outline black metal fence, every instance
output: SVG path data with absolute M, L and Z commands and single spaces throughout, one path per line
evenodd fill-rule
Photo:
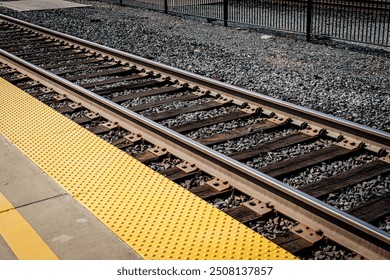
M 169 13 L 183 14 L 207 18 L 209 21 L 218 20 L 222 21 L 226 27 L 229 22 L 246 24 L 268 29 L 290 32 L 305 35 L 308 41 L 314 38 L 331 38 L 377 45 L 390 46 L 390 0 L 111 0 L 111 2 L 163 11 Z

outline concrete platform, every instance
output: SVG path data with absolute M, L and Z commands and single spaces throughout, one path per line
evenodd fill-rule
M 59 259 L 70 259 L 74 260 L 87 259 L 141 259 L 136 253 L 101 222 L 73 198 L 60 186 L 20 152 L 16 147 L 0 134 L 0 192 L 14 208 L 8 209 L 0 208 L 0 220 L 4 221 L 3 217 L 11 212 L 16 212 L 21 215 L 43 241 Z M 15 244 L 11 242 L 19 243 L 29 236 L 26 231 L 19 234 L 21 241 L 16 235 L 13 240 L 7 239 L 0 225 L 0 259 L 14 260 L 19 258 L 23 259 L 23 254 L 18 255 L 12 248 Z M 0 207 L 4 205 L 0 200 Z M 8 228 L 16 223 L 11 223 Z M 29 250 L 26 246 L 25 250 Z
M 53 9 L 75 8 L 78 7 L 86 7 L 91 6 L 72 2 L 57 0 L 25 0 L 23 1 L 16 1 L 4 2 L 0 2 L 0 6 L 21 12 L 24 11 L 42 10 Z

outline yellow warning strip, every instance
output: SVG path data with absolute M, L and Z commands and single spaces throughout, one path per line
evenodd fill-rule
M 0 131 L 37 165 L 63 187 L 115 233 L 145 259 L 297 259 L 294 256 L 202 200 L 180 186 L 169 180 L 83 128 L 0 78 Z
M 0 235 L 2 236 L 18 259 L 23 260 L 58 260 L 58 258 L 46 243 L 42 239 L 34 229 L 12 205 L 0 191 Z

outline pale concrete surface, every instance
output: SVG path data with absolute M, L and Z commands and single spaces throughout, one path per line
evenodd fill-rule
M 20 207 L 27 204 L 57 196 L 67 194 L 67 193 L 62 187 L 54 187 L 54 181 L 40 170 L 34 163 L 29 160 L 12 144 L 1 135 L 0 136 L 0 191 L 12 204 L 16 208 Z
M 65 195 L 17 209 L 34 227 L 38 233 L 46 242 L 56 255 L 61 259 L 139 259 L 135 253 L 122 241 L 110 231 L 99 221 L 85 209 L 79 206 L 77 202 L 69 195 Z
M 23 1 L 16 1 L 4 2 L 0 2 L 0 6 L 1 6 L 14 10 L 21 12 L 24 11 L 42 10 L 51 9 L 61 9 L 65 8 L 86 7 L 91 5 L 84 5 L 82 4 L 65 1 L 57 0 L 31 0 L 25 1 L 27 0 Z
M 2 236 L 0 234 L 0 260 L 17 260 L 17 258 Z
M 16 147 L 0 134 L 0 191 L 13 205 L 17 210 L 38 233 L 60 259 L 141 259 L 137 254 L 85 208 L 69 195 L 66 191 L 21 153 Z M 15 259 L 15 255 L 0 235 L 0 259 Z

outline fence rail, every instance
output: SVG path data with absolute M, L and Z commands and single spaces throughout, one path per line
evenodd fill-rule
M 318 37 L 325 38 L 331 38 L 377 45 L 390 46 L 390 0 L 270 0 L 113 0 L 109 1 L 131 6 L 148 8 L 169 13 L 182 14 L 203 17 L 209 20 L 222 20 L 226 27 L 229 22 L 240 23 L 276 30 L 292 32 L 305 35 L 308 41 Z

